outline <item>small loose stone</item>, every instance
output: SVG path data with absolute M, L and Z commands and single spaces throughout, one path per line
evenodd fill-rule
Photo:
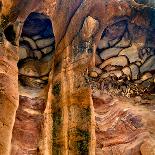
M 135 64 L 140 67 L 142 64 L 140 61 L 136 61 Z
M 48 54 L 48 53 L 52 52 L 53 48 L 53 46 L 48 46 L 50 47 L 45 47 L 45 48 L 41 50 L 44 54 Z
M 92 72 L 96 72 L 97 74 L 101 74 L 102 72 L 102 70 L 101 69 L 96 67 L 93 67 L 89 70 Z
M 105 37 L 101 39 L 98 44 L 98 49 L 104 49 L 109 47 L 108 38 Z
M 109 41 L 110 48 L 111 47 L 112 47 L 120 41 L 120 38 L 118 37 L 114 39 Z
M 113 75 L 117 77 L 118 78 L 122 77 L 123 74 L 122 71 L 117 70 L 109 72 L 111 76 L 112 75 Z
M 102 79 L 104 79 L 110 76 L 110 73 L 104 73 L 99 77 Z
M 118 67 L 114 66 L 108 65 L 110 66 L 107 66 L 103 69 L 108 72 L 111 71 L 118 69 L 116 68 Z
M 20 46 L 19 49 L 19 60 L 24 59 L 28 57 L 28 52 L 29 52 L 27 47 L 25 46 Z
M 131 78 L 131 69 L 128 67 L 124 67 L 122 70 L 122 71 L 126 76 L 127 74 L 128 80 Z
M 138 52 L 138 47 L 137 46 L 133 44 L 132 46 L 123 50 L 119 53 L 119 55 L 123 55 L 127 57 L 129 59 L 130 63 L 137 62 L 135 61 L 140 61 L 139 55 Z
M 34 56 L 35 58 L 40 59 L 42 58 L 42 55 L 40 51 L 36 50 L 34 52 L 33 50 Z
M 90 72 L 90 77 L 96 78 L 97 76 L 98 78 L 98 74 L 94 71 Z

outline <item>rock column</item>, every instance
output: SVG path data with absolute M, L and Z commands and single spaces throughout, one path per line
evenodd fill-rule
M 17 60 L 18 62 L 17 48 L 11 44 L 5 38 L 0 45 L 0 91 L 0 138 L 0 155 L 9 155 L 10 153 L 11 141 L 12 135 L 12 131 L 15 119 L 16 111 L 19 103 L 18 86 L 18 75 Z

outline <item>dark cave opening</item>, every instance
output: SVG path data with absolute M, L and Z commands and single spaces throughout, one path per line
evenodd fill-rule
M 22 82 L 24 86 L 33 86 L 36 88 L 35 84 L 37 83 L 37 84 L 39 88 L 39 84 L 38 82 L 39 80 L 42 87 L 43 83 L 47 85 L 47 81 L 41 81 L 44 76 L 48 77 L 49 71 L 50 73 L 51 61 L 52 57 L 55 50 L 55 40 L 52 25 L 52 23 L 48 16 L 45 15 L 40 13 L 34 12 L 32 12 L 27 18 L 24 24 L 21 36 L 19 43 L 20 47 L 19 54 L 19 60 L 18 64 L 19 72 L 19 79 L 22 85 Z M 28 84 L 29 82 L 27 81 L 33 81 L 33 84 Z M 23 79 L 24 76 L 24 81 Z

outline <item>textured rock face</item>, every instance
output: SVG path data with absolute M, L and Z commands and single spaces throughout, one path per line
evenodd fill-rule
M 3 40 L 3 44 L 0 45 L 0 80 L 0 110 L 0 137 L 1 135 L 0 144 L 0 154 L 9 154 L 11 146 L 12 131 L 15 119 L 16 111 L 19 104 L 18 98 L 19 100 L 18 93 L 18 75 L 17 60 L 18 62 L 17 48 L 10 44 L 7 40 Z
M 27 155 L 32 154 L 39 154 L 40 149 L 39 146 L 40 141 L 42 136 L 42 129 L 43 113 L 45 109 L 46 103 L 45 105 L 45 100 L 40 98 L 36 98 L 32 99 L 27 97 L 21 96 L 20 95 L 19 106 L 16 115 L 16 120 L 14 126 L 12 144 L 12 150 L 11 154 L 14 155 L 19 155 L 23 154 Z
M 58 1 L 40 0 L 20 0 L 6 1 L 2 0 L 2 32 L 11 43 L 19 47 L 19 57 L 18 68 L 19 80 L 17 80 L 17 74 L 12 73 L 13 69 L 8 70 L 7 74 L 9 81 L 14 81 L 13 86 L 2 76 L 2 86 L 10 88 L 9 94 L 1 96 L 5 99 L 1 109 L 4 109 L 5 115 L 1 112 L 4 119 L 8 120 L 7 111 L 4 104 L 7 101 L 6 96 L 15 96 L 13 102 L 17 102 L 16 97 L 20 97 L 15 123 L 14 122 L 17 107 L 10 110 L 10 126 L 8 131 L 4 132 L 5 142 L 1 139 L 2 147 L 0 155 L 9 155 L 11 136 L 12 134 L 12 146 L 11 155 L 28 155 L 35 154 L 56 155 L 61 154 L 66 155 L 70 154 L 85 155 L 89 154 L 104 155 L 118 154 L 123 155 L 153 155 L 155 151 L 154 146 L 155 131 L 154 124 L 154 97 L 155 69 L 154 62 L 155 52 L 154 19 L 155 15 L 154 10 L 147 6 L 154 7 L 152 1 L 144 1 L 94 0 Z M 6 59 L 2 60 L 2 73 L 7 71 L 3 67 Z M 7 43 L 2 43 L 2 51 L 9 48 L 6 47 Z M 13 53 L 6 62 L 10 63 Z M 19 90 L 17 90 L 17 81 L 19 86 Z M 17 60 L 12 64 L 17 65 Z M 13 123 L 15 128 L 12 131 Z
M 97 142 L 96 147 L 96 153 L 97 155 L 104 154 L 109 155 L 114 154 L 128 155 L 126 154 L 134 155 L 145 154 L 142 148 L 144 145 L 147 146 L 145 143 L 149 137 L 149 127 L 145 125 L 144 119 L 142 118 L 146 115 L 140 107 L 135 107 L 133 108 L 131 104 L 128 104 L 130 100 L 122 100 L 122 98 L 118 98 L 110 96 L 106 94 L 94 94 L 94 98 L 93 99 L 95 111 L 96 129 L 96 138 Z M 150 146 L 150 151 L 149 149 L 147 150 L 149 154 L 154 154 L 154 149 L 153 151 L 154 144 L 153 142 Z M 151 118 L 147 116 L 147 122 L 151 122 Z M 154 117 L 154 115 L 151 111 L 147 111 L 146 114 L 151 113 Z
M 104 89 L 105 87 L 109 91 L 115 94 L 121 94 L 127 96 L 143 96 L 141 97 L 149 100 L 148 94 L 153 93 L 150 95 L 154 96 L 154 77 L 154 38 L 152 37 L 148 38 L 149 34 L 148 33 L 150 30 L 150 33 L 154 33 L 154 27 L 152 23 L 154 20 L 147 19 L 154 14 L 154 10 L 150 10 L 152 13 L 145 11 L 146 16 L 143 15 L 136 11 L 134 16 L 131 19 L 127 18 L 122 20 L 118 22 L 116 21 L 112 24 L 106 27 L 103 32 L 100 41 L 98 42 L 97 51 L 99 57 L 102 62 L 95 67 L 102 69 L 103 73 L 97 76 L 96 77 L 101 84 L 99 89 Z M 143 78 L 147 72 L 149 74 L 149 78 Z M 110 80 L 115 82 L 109 83 Z

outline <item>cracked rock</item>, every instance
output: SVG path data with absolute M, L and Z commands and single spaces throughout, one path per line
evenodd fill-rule
M 130 67 L 132 76 L 132 80 L 134 80 L 138 79 L 139 73 L 139 67 L 137 65 L 133 64 L 131 64 Z
M 144 64 L 140 67 L 140 72 L 143 73 L 147 71 L 154 71 L 155 69 L 155 55 L 153 56 L 152 56 L 146 60 Z
M 121 48 L 117 48 L 113 47 L 115 48 L 111 48 L 103 50 L 100 54 L 100 57 L 105 60 L 112 57 L 117 56 L 122 49 Z
M 36 41 L 37 46 L 40 48 L 44 48 L 53 44 L 54 42 L 54 38 L 48 38 L 46 39 L 41 39 Z
M 128 65 L 128 58 L 127 60 L 126 56 L 117 56 L 119 57 L 114 57 L 107 60 L 103 62 L 100 66 L 101 70 L 102 69 L 109 65 L 115 66 L 119 66 L 126 67 L 124 66 Z
M 136 45 L 132 45 L 132 46 L 126 49 L 122 50 L 119 54 L 119 55 L 123 55 L 127 56 L 130 62 L 131 63 L 136 61 L 140 61 L 140 60 L 137 47 Z

